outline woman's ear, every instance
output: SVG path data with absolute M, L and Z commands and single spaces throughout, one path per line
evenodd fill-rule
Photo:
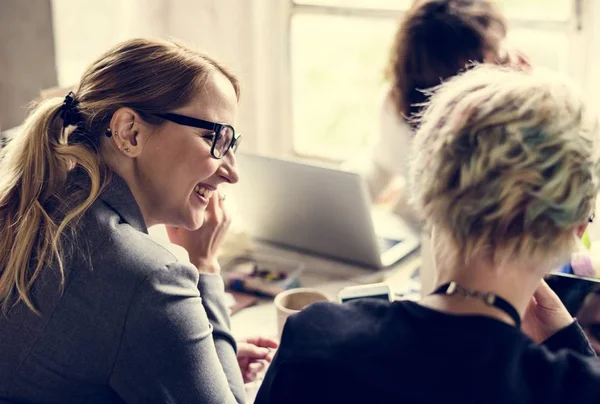
M 117 148 L 124 154 L 131 157 L 136 157 L 141 153 L 142 147 L 150 129 L 148 125 L 143 121 L 138 113 L 129 108 L 119 108 L 113 115 L 109 125 L 109 128 L 112 133 L 112 140 Z

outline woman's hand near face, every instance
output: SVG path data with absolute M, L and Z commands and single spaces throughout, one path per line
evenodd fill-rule
M 220 269 L 217 259 L 218 250 L 229 227 L 231 220 L 224 206 L 224 202 L 220 197 L 218 192 L 214 192 L 205 211 L 205 218 L 203 224 L 198 230 L 192 231 L 177 227 L 170 226 L 166 226 L 169 238 L 172 243 L 179 245 L 187 250 L 191 263 L 195 265 L 200 272 L 219 273 Z
M 570 325 L 574 320 L 554 291 L 549 286 L 543 280 L 531 299 L 523 317 L 522 326 L 523 332 L 531 338 L 535 343 L 541 343 L 562 329 Z

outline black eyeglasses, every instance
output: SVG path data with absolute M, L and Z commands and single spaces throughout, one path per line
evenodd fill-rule
M 162 113 L 158 114 L 153 114 L 153 115 L 181 125 L 210 130 L 213 131 L 212 137 L 211 152 L 212 158 L 219 159 L 223 158 L 230 149 L 235 153 L 241 141 L 241 135 L 236 135 L 234 128 L 230 125 L 212 122 L 186 116 L 173 113 Z

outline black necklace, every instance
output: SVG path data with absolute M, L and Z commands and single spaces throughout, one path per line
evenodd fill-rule
M 495 307 L 503 311 L 513 319 L 517 328 L 519 328 L 521 324 L 521 319 L 516 308 L 507 301 L 501 297 L 489 292 L 485 293 L 465 288 L 454 282 L 442 284 L 430 294 L 444 294 L 449 296 L 457 294 L 460 294 L 466 297 L 471 297 L 481 299 L 489 306 Z

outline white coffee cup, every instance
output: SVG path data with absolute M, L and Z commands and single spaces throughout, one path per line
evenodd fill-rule
M 329 301 L 328 297 L 318 290 L 310 288 L 295 288 L 280 293 L 275 297 L 274 302 L 276 310 L 278 333 L 279 339 L 281 337 L 286 320 L 291 315 L 298 312 L 310 304 L 321 301 Z

